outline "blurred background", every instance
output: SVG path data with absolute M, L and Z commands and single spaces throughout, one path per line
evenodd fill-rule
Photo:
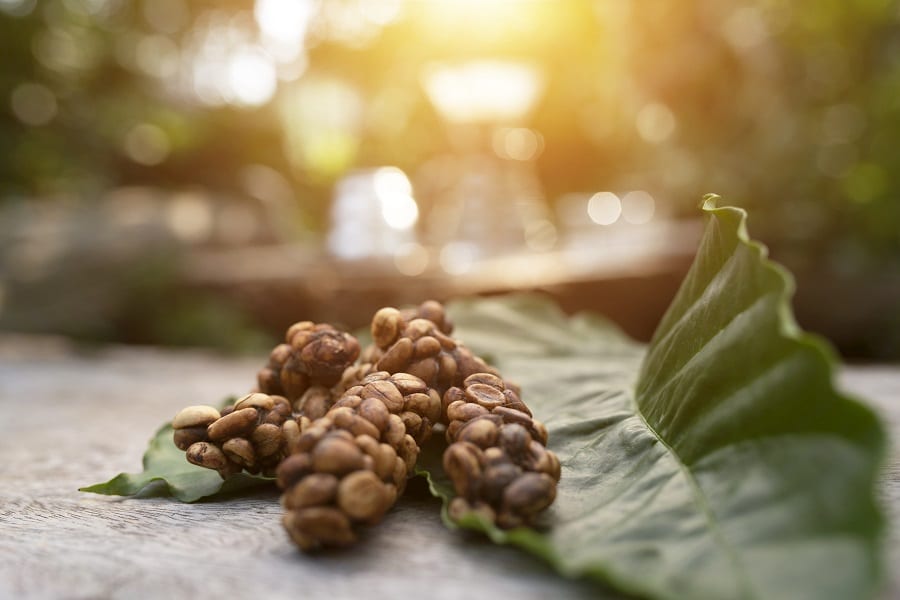
M 900 4 L 889 0 L 691 0 L 648 2 L 618 0 L 0 0 L 0 330 L 62 334 L 82 341 L 210 346 L 235 351 L 262 352 L 297 319 L 328 320 L 359 327 L 379 306 L 516 290 L 540 290 L 556 297 L 565 309 L 603 311 L 638 339 L 648 339 L 688 267 L 702 229 L 696 206 L 706 191 L 751 210 L 750 231 L 798 276 L 796 307 L 800 324 L 829 336 L 848 359 L 900 358 Z

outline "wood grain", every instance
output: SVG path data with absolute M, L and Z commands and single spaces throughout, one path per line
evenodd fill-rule
M 80 493 L 77 488 L 124 471 L 140 471 L 140 458 L 156 427 L 189 403 L 211 403 L 246 388 L 258 361 L 227 358 L 196 352 L 126 348 L 79 353 L 59 340 L 0 335 L 0 550 L 0 598 L 56 598 L 215 597 L 392 599 L 397 597 L 522 599 L 618 597 L 594 583 L 561 579 L 540 562 L 514 549 L 494 546 L 480 538 L 447 530 L 439 520 L 439 502 L 429 497 L 423 485 L 414 483 L 382 525 L 368 531 L 357 548 L 310 557 L 298 553 L 282 531 L 276 490 L 222 501 L 185 504 L 166 498 L 127 499 Z M 889 425 L 894 438 L 900 427 L 900 369 L 892 367 L 853 367 L 841 373 L 843 386 L 870 400 Z M 900 516 L 900 455 L 892 448 L 881 493 L 895 523 Z M 887 565 L 900 564 L 898 535 L 893 531 Z M 894 573 L 884 597 L 900 597 L 900 573 Z

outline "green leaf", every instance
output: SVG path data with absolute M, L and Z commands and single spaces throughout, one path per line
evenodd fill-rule
M 596 577 L 628 593 L 657 598 L 866 598 L 878 592 L 883 521 L 872 494 L 883 453 L 884 435 L 876 416 L 866 407 L 833 389 L 831 355 L 823 342 L 797 329 L 788 305 L 793 283 L 788 273 L 766 259 L 764 248 L 747 237 L 743 210 L 717 207 L 707 198 L 708 226 L 693 266 L 645 352 L 603 321 L 583 315 L 568 319 L 548 302 L 532 296 L 456 302 L 449 309 L 457 325 L 456 335 L 476 351 L 489 356 L 507 377 L 521 384 L 525 400 L 548 427 L 551 446 L 564 466 L 557 500 L 536 529 L 500 530 L 470 514 L 458 525 L 485 532 L 495 542 L 516 544 L 543 558 L 565 575 Z M 440 448 L 428 448 L 420 460 L 436 495 L 447 501 L 452 491 L 440 469 Z
M 272 485 L 272 479 L 240 473 L 223 480 L 217 472 L 188 463 L 183 452 L 174 445 L 172 424 L 166 424 L 160 428 L 150 441 L 148 448 L 143 457 L 143 473 L 121 473 L 108 481 L 81 488 L 80 491 L 109 495 L 131 496 L 170 495 L 183 502 L 194 502 L 202 498 L 225 495 L 265 485 Z

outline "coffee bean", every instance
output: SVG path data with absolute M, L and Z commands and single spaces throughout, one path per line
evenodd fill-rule
M 379 519 L 389 508 L 389 495 L 384 483 L 372 471 L 356 471 L 344 477 L 339 483 L 337 493 L 337 504 L 345 514 L 353 520 L 360 521 L 371 521 Z
M 331 473 L 337 475 L 342 475 L 363 468 L 363 455 L 361 451 L 353 442 L 335 437 L 326 437 L 319 442 L 312 451 L 313 467 L 316 472 L 323 473 Z
M 329 504 L 337 494 L 339 479 L 333 475 L 321 473 L 314 473 L 304 477 L 289 489 L 282 497 L 282 503 L 286 508 L 293 509 Z
M 220 418 L 208 426 L 207 433 L 209 439 L 217 442 L 222 441 L 248 433 L 252 430 L 257 423 L 258 419 L 258 411 L 254 408 L 244 408 L 233 412 Z
M 192 445 L 197 442 L 203 441 L 207 441 L 207 426 L 198 426 L 196 427 L 190 427 L 174 430 L 173 439 L 175 446 L 181 450 L 186 450 Z
M 371 330 L 373 342 L 380 348 L 386 348 L 395 342 L 400 331 L 401 321 L 400 313 L 397 309 L 386 307 L 377 311 L 373 317 L 371 325 Z
M 220 418 L 220 414 L 218 410 L 210 406 L 196 405 L 198 406 L 189 406 L 181 410 L 174 418 L 172 422 L 172 427 L 176 430 L 194 427 L 205 427 Z

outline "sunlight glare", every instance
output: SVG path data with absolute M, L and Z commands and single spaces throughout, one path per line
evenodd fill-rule
M 445 118 L 454 122 L 477 122 L 508 121 L 522 118 L 528 114 L 535 104 L 543 84 L 541 75 L 535 67 L 517 62 L 493 60 L 477 60 L 455 65 L 433 65 L 424 73 L 423 84 L 430 100 Z
M 298 56 L 303 48 L 309 27 L 316 10 L 315 3 L 311 0 L 256 0 L 254 7 L 254 17 L 262 33 L 267 47 L 275 53 L 278 59 L 284 62 L 289 62 Z
M 230 90 L 238 103 L 253 106 L 262 105 L 272 98 L 277 88 L 277 76 L 275 68 L 271 61 L 261 51 L 251 48 L 244 48 L 233 54 L 228 66 L 228 82 Z

